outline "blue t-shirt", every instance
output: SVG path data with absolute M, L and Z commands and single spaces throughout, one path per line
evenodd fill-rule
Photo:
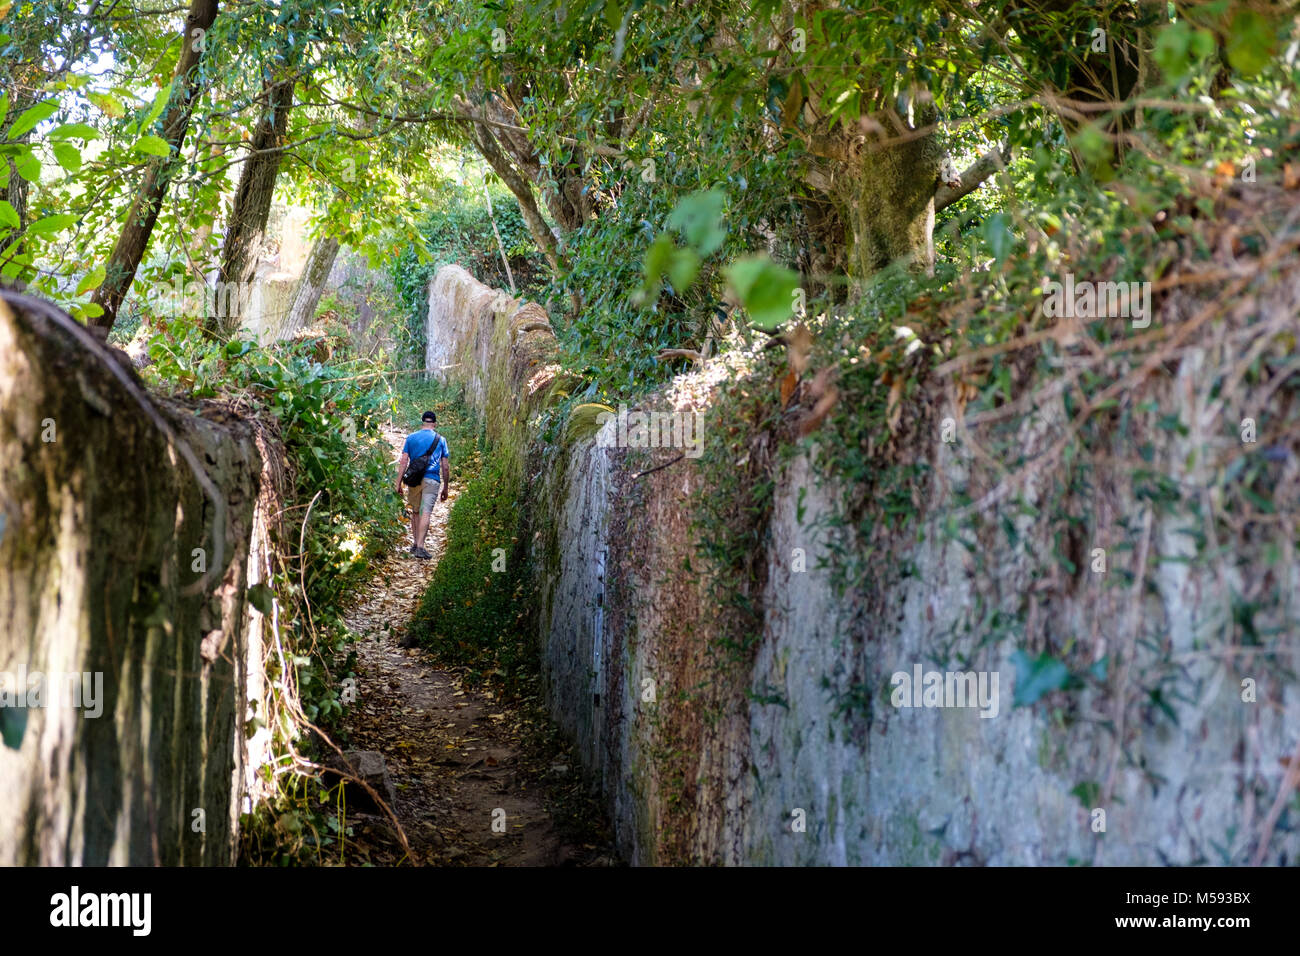
M 402 451 L 413 461 L 426 453 L 432 447 L 435 439 L 439 442 L 439 447 L 430 458 L 428 469 L 425 474 L 425 479 L 440 480 L 440 462 L 443 457 L 450 457 L 445 439 L 431 430 L 422 429 L 406 437 Z

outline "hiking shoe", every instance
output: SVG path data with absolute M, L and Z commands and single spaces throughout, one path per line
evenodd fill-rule
M 417 549 L 413 549 L 411 553 L 418 559 L 426 560 L 431 559 L 432 555 L 422 548 Z

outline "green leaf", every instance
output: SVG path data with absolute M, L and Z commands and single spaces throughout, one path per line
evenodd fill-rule
M 725 194 L 718 189 L 691 194 L 679 201 L 667 221 L 668 227 L 679 230 L 688 243 L 703 257 L 707 257 L 719 248 L 725 239 L 726 231 L 721 224 L 723 208 L 725 203 Z
M 172 86 L 168 83 L 155 98 L 148 112 L 139 127 L 142 131 L 150 128 L 166 108 L 171 94 Z
M 645 279 L 648 285 L 657 282 L 667 269 L 677 245 L 668 234 L 662 234 L 654 241 L 646 252 L 643 269 Z
M 737 260 L 724 270 L 730 284 L 756 327 L 771 331 L 793 313 L 794 294 L 799 285 L 799 274 L 774 263 L 765 256 L 759 255 Z
M 17 173 L 24 179 L 30 182 L 38 182 L 42 165 L 31 149 L 27 148 L 24 152 L 14 159 L 14 166 Z
M 700 264 L 699 256 L 693 251 L 689 249 L 676 249 L 667 266 L 667 272 L 674 289 L 679 293 L 685 290 L 690 286 L 699 270 Z
M 1177 81 L 1189 74 L 1195 64 L 1212 54 L 1215 49 L 1214 36 L 1207 30 L 1193 27 L 1184 20 L 1167 25 L 1157 34 L 1152 56 L 1163 74 L 1170 80 Z
M 1016 671 L 1013 707 L 1028 706 L 1033 704 L 1045 694 L 1065 688 L 1071 676 L 1065 664 L 1045 653 L 1033 660 L 1024 650 L 1017 650 L 1012 659 Z
M 4 122 L 7 116 L 9 103 L 8 94 L 6 93 L 0 93 L 0 128 L 3 128 Z
M 106 273 L 105 266 L 101 264 L 83 278 L 77 286 L 74 295 L 79 296 L 100 286 L 104 280 Z
M 1216 52 L 1217 45 L 1214 35 L 1207 29 L 1195 29 L 1190 36 L 1189 50 L 1193 58 L 1197 61 L 1205 60 Z
M 1268 65 L 1275 51 L 1276 34 L 1272 26 L 1264 16 L 1254 10 L 1243 6 L 1236 12 L 1229 27 L 1226 51 L 1228 61 L 1234 69 L 1245 76 L 1254 76 Z
M 18 214 L 14 208 L 8 201 L 0 200 L 0 224 L 15 230 L 21 227 L 21 222 Z
M 60 232 L 78 221 L 78 217 L 74 214 L 59 214 L 38 219 L 30 224 L 27 231 L 29 235 L 51 235 Z
M 1110 141 L 1095 123 L 1088 123 L 1083 125 L 1077 130 L 1072 139 L 1073 144 L 1087 164 L 1091 165 L 1109 160 L 1111 149 Z
M 1159 687 L 1148 692 L 1149 699 L 1156 706 L 1177 726 L 1179 723 L 1178 718 L 1176 713 L 1164 697 L 1163 692 Z
M 57 100 L 47 100 L 36 104 L 19 115 L 15 120 L 7 135 L 8 140 L 16 140 L 55 113 L 59 109 Z
M 1092 677 L 1098 681 L 1105 682 L 1107 678 L 1109 659 L 1109 655 L 1105 655 L 1088 670 Z
M 1189 37 L 1189 28 L 1186 23 L 1178 22 L 1167 26 L 1157 34 L 1153 50 L 1153 56 L 1162 73 L 1172 80 L 1177 80 L 1187 73 L 1189 69 L 1188 55 Z
M 1096 807 L 1100 798 L 1101 790 L 1100 784 L 1095 781 L 1083 781 L 1070 790 L 1070 794 L 1078 798 L 1085 809 L 1089 811 Z
M 982 225 L 981 231 L 996 261 L 1000 264 L 1005 260 L 1015 240 L 1010 230 L 1008 215 L 999 212 L 989 216 Z
M 91 92 L 86 95 L 91 103 L 107 115 L 115 119 L 120 118 L 125 115 L 125 107 L 118 98 L 110 94 Z
M 166 157 L 170 155 L 170 148 L 167 142 L 159 136 L 153 135 L 147 135 L 142 137 L 134 144 L 133 149 L 140 152 L 155 156 Z
M 100 137 L 99 131 L 86 123 L 70 123 L 61 125 L 52 131 L 49 138 L 55 141 L 76 138 L 86 141 Z
M 247 593 L 249 601 L 262 615 L 271 615 L 273 608 L 273 601 L 274 595 L 270 588 L 264 583 L 259 583 L 248 589 Z
M 7 707 L 0 707 L 0 736 L 5 746 L 15 750 L 20 749 L 25 732 L 27 721 L 26 707 Z
M 57 161 L 63 168 L 74 174 L 80 171 L 82 163 L 81 153 L 77 148 L 67 143 L 53 143 L 52 150 Z

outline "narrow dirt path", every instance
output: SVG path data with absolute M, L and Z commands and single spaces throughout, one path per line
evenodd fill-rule
M 565 755 L 536 745 L 543 731 L 534 709 L 502 703 L 490 690 L 465 688 L 455 670 L 439 668 L 427 650 L 401 646 L 409 623 L 445 549 L 447 517 L 459 489 L 454 483 L 448 501 L 436 505 L 426 546 L 433 560 L 421 561 L 409 556 L 409 532 L 386 557 L 358 602 L 345 617 L 348 626 L 363 637 L 353 646 L 358 658 L 359 696 L 344 720 L 349 749 L 382 753 L 397 793 L 394 811 L 404 828 L 416 865 L 524 866 L 607 865 L 614 862 L 598 831 L 573 823 L 571 811 L 561 826 L 554 817 L 555 807 L 570 808 L 584 802 L 584 790 Z M 404 855 L 388 817 L 364 812 L 349 812 L 354 864 L 391 865 L 402 861 Z M 404 435 L 392 432 L 388 437 L 399 448 Z

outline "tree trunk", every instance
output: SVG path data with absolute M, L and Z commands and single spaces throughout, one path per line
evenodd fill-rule
M 174 176 L 195 100 L 200 92 L 200 72 L 197 68 L 207 46 L 202 40 L 216 19 L 218 0 L 192 0 L 182 34 L 182 48 L 174 76 L 171 97 L 163 118 L 164 138 L 172 150 L 168 157 L 155 158 L 150 162 L 121 232 L 106 265 L 106 277 L 94 294 L 91 302 L 103 310 L 102 314 L 90 319 L 91 327 L 101 339 L 106 339 L 146 250 L 164 198 Z
M 300 277 L 294 289 L 288 312 L 275 337 L 279 339 L 287 339 L 309 325 L 319 304 L 325 286 L 340 248 L 339 240 L 332 236 L 320 236 L 312 246 Z
M 256 127 L 251 146 L 252 152 L 244 164 L 234 199 L 224 242 L 217 287 L 205 326 L 226 338 L 239 327 L 242 311 L 257 262 L 259 245 L 267 226 L 279 169 L 283 158 L 282 146 L 287 132 L 289 113 L 293 104 L 294 80 L 285 80 L 270 85 L 267 90 L 267 106 Z
M 824 205 L 809 209 L 809 224 L 820 228 L 815 244 L 826 250 L 820 257 L 824 266 L 841 267 L 858 287 L 873 274 L 895 262 L 929 272 L 934 266 L 933 236 L 935 201 L 943 155 L 935 133 L 916 134 L 916 127 L 906 126 L 883 139 L 843 132 L 813 137 L 809 145 L 810 163 L 804 174 L 807 183 L 826 197 L 833 212 Z
M 474 123 L 471 127 L 471 134 L 478 151 L 501 178 L 517 199 L 523 218 L 532 236 L 554 272 L 558 274 L 563 270 L 557 239 L 538 208 L 531 185 L 514 166 L 497 141 L 490 127 L 480 123 Z
M 852 235 L 849 263 L 851 277 L 860 281 L 896 261 L 930 272 L 934 265 L 933 231 L 935 214 L 934 199 L 942 157 L 936 136 L 930 135 L 863 153 L 857 168 L 840 180 L 839 197 L 847 212 Z
M 492 95 L 484 106 L 483 115 L 503 125 L 492 128 L 492 135 L 520 172 L 539 189 L 542 199 L 561 234 L 566 235 L 581 227 L 595 213 L 590 191 L 586 189 L 586 159 L 582 150 L 576 145 L 570 145 L 570 157 L 562 162 L 554 160 L 549 172 L 544 170 L 541 161 L 526 131 L 506 127 L 524 127 L 524 121 L 512 104 L 532 95 L 527 85 L 517 88 L 507 88 L 504 95 Z

